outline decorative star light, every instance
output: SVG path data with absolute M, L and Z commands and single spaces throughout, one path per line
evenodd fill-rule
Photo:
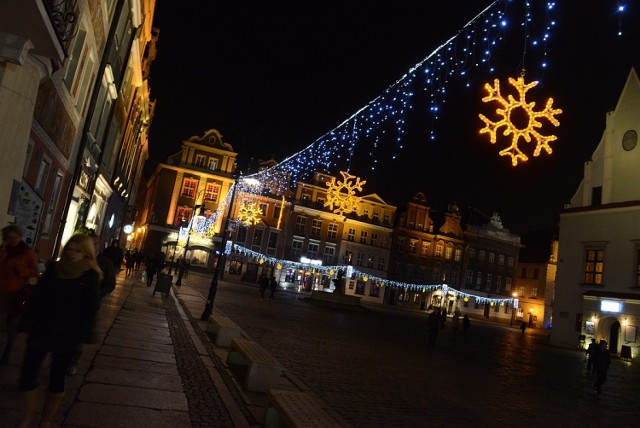
M 518 144 L 521 137 L 528 143 L 534 138 L 537 143 L 532 156 L 537 157 L 543 148 L 550 155 L 552 150 L 548 143 L 557 139 L 555 135 L 544 136 L 536 129 L 543 127 L 538 118 L 545 118 L 556 127 L 560 125 L 555 115 L 563 113 L 561 109 L 552 109 L 553 98 L 549 98 L 543 111 L 534 112 L 535 102 L 526 103 L 526 92 L 536 86 L 539 82 L 524 83 L 524 77 L 520 76 L 517 80 L 509 78 L 509 82 L 518 92 L 519 96 L 517 100 L 510 94 L 506 99 L 501 95 L 499 79 L 495 79 L 493 88 L 488 82 L 484 86 L 488 93 L 482 100 L 484 102 L 497 101 L 502 107 L 495 112 L 503 118 L 495 123 L 480 113 L 479 118 L 487 125 L 480 130 L 480 134 L 489 133 L 492 145 L 496 142 L 496 135 L 499 128 L 505 126 L 505 130 L 501 133 L 505 136 L 512 135 L 511 145 L 499 152 L 500 156 L 511 156 L 512 165 L 516 166 L 519 160 L 524 162 L 528 160 L 528 156 L 520 150 Z M 522 109 L 527 114 L 528 122 L 524 128 L 520 129 L 512 122 L 512 116 L 517 109 Z
M 245 226 L 249 226 L 257 224 L 260 220 L 260 216 L 264 215 L 260 207 L 255 204 L 255 202 L 243 202 L 239 209 L 238 217 L 238 221 L 242 222 Z
M 336 181 L 335 177 L 332 177 L 330 182 L 326 182 L 327 187 L 329 188 L 327 192 L 327 199 L 324 204 L 325 207 L 329 207 L 333 212 L 341 215 L 355 211 L 361 198 L 354 195 L 356 194 L 355 190 L 362 191 L 362 186 L 367 183 L 358 177 L 351 175 L 348 172 L 340 171 L 344 181 Z M 350 181 L 354 178 L 356 178 L 355 184 Z

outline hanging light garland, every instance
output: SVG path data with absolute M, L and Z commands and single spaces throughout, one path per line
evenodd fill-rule
M 514 298 L 496 298 L 481 296 L 463 292 L 453 288 L 445 284 L 419 284 L 402 282 L 390 280 L 366 273 L 353 268 L 352 275 L 364 282 L 369 282 L 396 289 L 403 289 L 413 291 L 431 292 L 438 290 L 442 290 L 443 294 L 450 294 L 467 302 L 469 298 L 473 298 L 477 304 L 487 304 L 498 305 L 513 304 Z M 326 266 L 280 259 L 257 252 L 243 246 L 237 244 L 233 244 L 233 252 L 244 255 L 250 258 L 257 260 L 261 264 L 267 264 L 275 267 L 279 270 L 286 269 L 304 269 L 311 268 L 322 274 L 332 276 L 338 272 L 345 269 L 345 266 Z M 230 254 L 229 250 L 226 254 Z

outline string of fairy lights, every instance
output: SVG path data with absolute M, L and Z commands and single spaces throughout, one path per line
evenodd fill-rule
M 437 284 L 421 284 L 396 281 L 383 278 L 361 271 L 356 268 L 352 268 L 351 277 L 366 282 L 370 282 L 376 286 L 403 289 L 408 291 L 431 292 L 438 290 L 462 299 L 474 299 L 475 303 L 480 304 L 500 305 L 513 304 L 515 298 L 496 298 L 485 296 L 481 296 L 461 291 L 449 286 L 445 283 Z M 234 244 L 227 249 L 228 253 L 234 252 L 254 259 L 262 264 L 270 265 L 280 271 L 284 269 L 299 269 L 308 270 L 312 269 L 321 274 L 331 277 L 335 277 L 340 270 L 344 271 L 346 266 L 328 266 L 280 259 L 257 252 L 238 244 Z

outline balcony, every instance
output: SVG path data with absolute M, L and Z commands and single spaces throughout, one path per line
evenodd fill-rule
M 34 45 L 32 53 L 47 57 L 58 63 L 62 64 L 66 56 L 64 44 L 76 35 L 77 25 L 76 6 L 77 0 L 3 0 L 0 4 L 0 28 L 4 32 L 29 39 Z

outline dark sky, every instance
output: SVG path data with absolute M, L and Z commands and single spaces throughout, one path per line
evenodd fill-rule
M 158 101 L 151 131 L 151 156 L 146 169 L 151 172 L 157 163 L 179 150 L 181 141 L 212 128 L 218 129 L 243 159 L 251 156 L 281 160 L 305 148 L 383 92 L 411 68 L 456 33 L 491 1 L 358 0 L 326 1 L 192 1 L 177 7 L 170 1 L 157 0 L 154 26 L 160 28 L 157 58 L 152 67 L 151 82 L 152 97 Z M 378 168 L 372 173 L 367 147 L 359 147 L 350 171 L 368 181 L 363 193 L 376 193 L 399 208 L 418 191 L 422 191 L 434 210 L 443 211 L 452 202 L 502 216 L 504 226 L 520 233 L 557 223 L 558 213 L 575 192 L 582 176 L 583 165 L 599 142 L 605 125 L 605 113 L 614 107 L 632 65 L 640 70 L 640 5 L 629 3 L 624 14 L 616 14 L 616 0 L 558 1 L 553 16 L 557 24 L 546 47 L 548 68 L 542 73 L 542 49 L 526 49 L 526 81 L 539 80 L 540 84 L 528 94 L 541 107 L 549 96 L 554 98 L 554 106 L 562 109 L 559 129 L 545 128 L 558 136 L 552 156 L 544 154 L 514 168 L 508 158 L 497 156 L 502 144 L 492 144 L 477 132 L 483 125 L 477 113 L 494 118 L 496 104 L 483 104 L 484 84 L 498 77 L 505 89 L 507 77 L 517 77 L 523 56 L 522 0 L 514 0 L 507 14 L 509 21 L 503 40 L 492 52 L 493 75 L 484 67 L 470 69 L 466 79 L 452 78 L 447 87 L 448 95 L 438 118 L 434 123 L 424 102 L 409 113 L 404 148 L 399 150 L 392 144 L 377 152 Z M 542 32 L 545 21 L 537 18 L 528 28 L 530 33 Z M 428 138 L 432 128 L 437 133 L 434 142 Z

